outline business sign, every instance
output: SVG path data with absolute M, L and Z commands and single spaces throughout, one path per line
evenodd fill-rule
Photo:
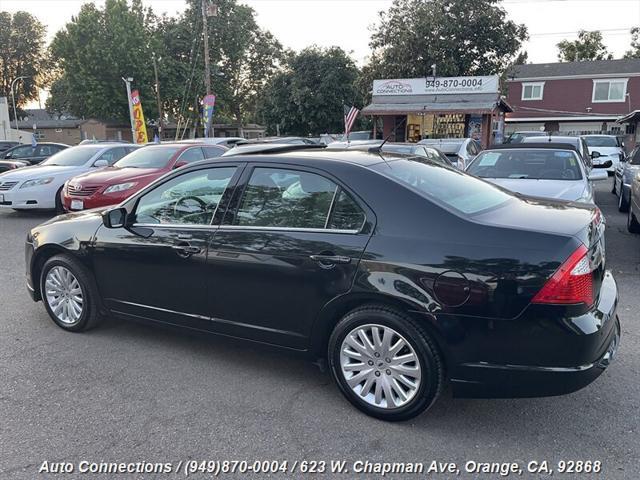
M 392 95 L 414 95 L 437 94 L 460 94 L 483 93 L 498 93 L 499 89 L 499 76 L 467 76 L 465 77 L 437 77 L 406 79 L 396 79 L 374 80 L 373 85 L 373 96 L 379 95 L 381 96 Z
M 135 134 L 134 143 L 139 144 L 143 144 L 148 142 L 146 127 L 138 89 L 131 92 L 131 102 L 133 115 L 134 129 Z
M 209 94 L 204 97 L 202 102 L 203 106 L 203 119 L 204 131 L 205 137 L 208 137 L 211 125 L 214 112 L 216 97 L 215 95 Z

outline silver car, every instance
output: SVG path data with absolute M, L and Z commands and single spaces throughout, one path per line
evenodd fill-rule
M 593 155 L 593 152 L 598 152 L 600 156 L 593 159 L 594 165 L 599 165 L 609 160 L 612 162 L 612 166 L 608 168 L 608 172 L 613 173 L 616 167 L 624 156 L 624 152 L 622 144 L 619 138 L 614 135 L 589 134 L 580 136 L 585 140 L 590 154 Z
M 634 178 L 640 171 L 640 145 L 635 147 L 629 155 L 623 158 L 614 171 L 612 193 L 618 194 L 618 208 L 620 212 L 627 212 L 629 208 L 632 182 Z
M 495 146 L 480 153 L 467 168 L 467 172 L 510 190 L 527 196 L 581 202 L 594 204 L 594 196 L 593 181 L 606 180 L 608 176 L 605 168 L 594 168 L 589 172 L 574 147 L 568 144 L 551 144 L 529 145 L 523 144 Z
M 479 142 L 470 138 L 448 138 L 444 139 L 424 139 L 418 142 L 419 145 L 427 145 L 436 149 L 441 152 L 451 161 L 452 165 L 462 170 L 469 164 L 482 149 Z

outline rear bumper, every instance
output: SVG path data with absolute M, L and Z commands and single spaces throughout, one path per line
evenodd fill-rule
M 490 344 L 493 352 L 476 352 L 478 357 L 486 356 L 486 359 L 476 358 L 467 359 L 454 366 L 451 373 L 451 380 L 454 396 L 478 398 L 502 398 L 554 396 L 574 392 L 590 384 L 608 367 L 616 353 L 620 340 L 620 323 L 616 312 L 618 300 L 617 286 L 611 274 L 607 272 L 602 283 L 598 304 L 586 314 L 553 318 L 533 309 L 522 317 L 509 321 L 520 323 L 521 329 L 511 325 L 504 328 L 494 326 L 493 335 L 508 333 L 508 338 L 489 341 L 485 338 L 485 344 Z M 520 340 L 514 335 L 519 330 Z M 499 352 L 501 342 L 505 342 Z

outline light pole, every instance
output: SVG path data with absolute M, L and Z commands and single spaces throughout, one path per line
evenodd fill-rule
M 132 141 L 134 144 L 137 143 L 136 139 L 133 112 L 131 101 L 131 82 L 133 82 L 133 77 L 121 77 L 126 86 L 127 96 L 127 100 L 129 111 L 132 136 Z
M 31 78 L 28 76 L 20 76 L 16 78 L 11 82 L 11 91 L 13 103 L 14 119 L 16 132 L 17 134 L 18 129 L 18 125 L 17 114 L 15 98 L 14 90 L 14 86 L 17 81 L 22 79 Z

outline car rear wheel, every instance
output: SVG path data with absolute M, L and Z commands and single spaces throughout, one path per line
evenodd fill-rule
M 86 270 L 84 266 L 69 255 L 62 254 L 51 257 L 43 266 L 40 281 L 40 286 L 44 305 L 50 317 L 59 327 L 69 331 L 82 331 L 91 328 L 98 322 L 100 315 L 98 301 L 98 293 L 90 273 Z
M 627 212 L 629 209 L 629 201 L 628 197 L 625 193 L 625 191 L 624 186 L 621 186 L 619 194 L 618 210 L 621 212 Z
M 384 420 L 395 421 L 405 420 L 416 416 L 432 405 L 438 397 L 444 381 L 443 364 L 435 344 L 426 331 L 410 318 L 395 310 L 384 306 L 368 306 L 350 312 L 336 325 L 329 340 L 328 355 L 332 375 L 342 392 L 351 403 L 367 414 Z
M 627 222 L 627 228 L 630 233 L 640 233 L 640 223 L 634 213 L 632 208 L 629 208 Z

